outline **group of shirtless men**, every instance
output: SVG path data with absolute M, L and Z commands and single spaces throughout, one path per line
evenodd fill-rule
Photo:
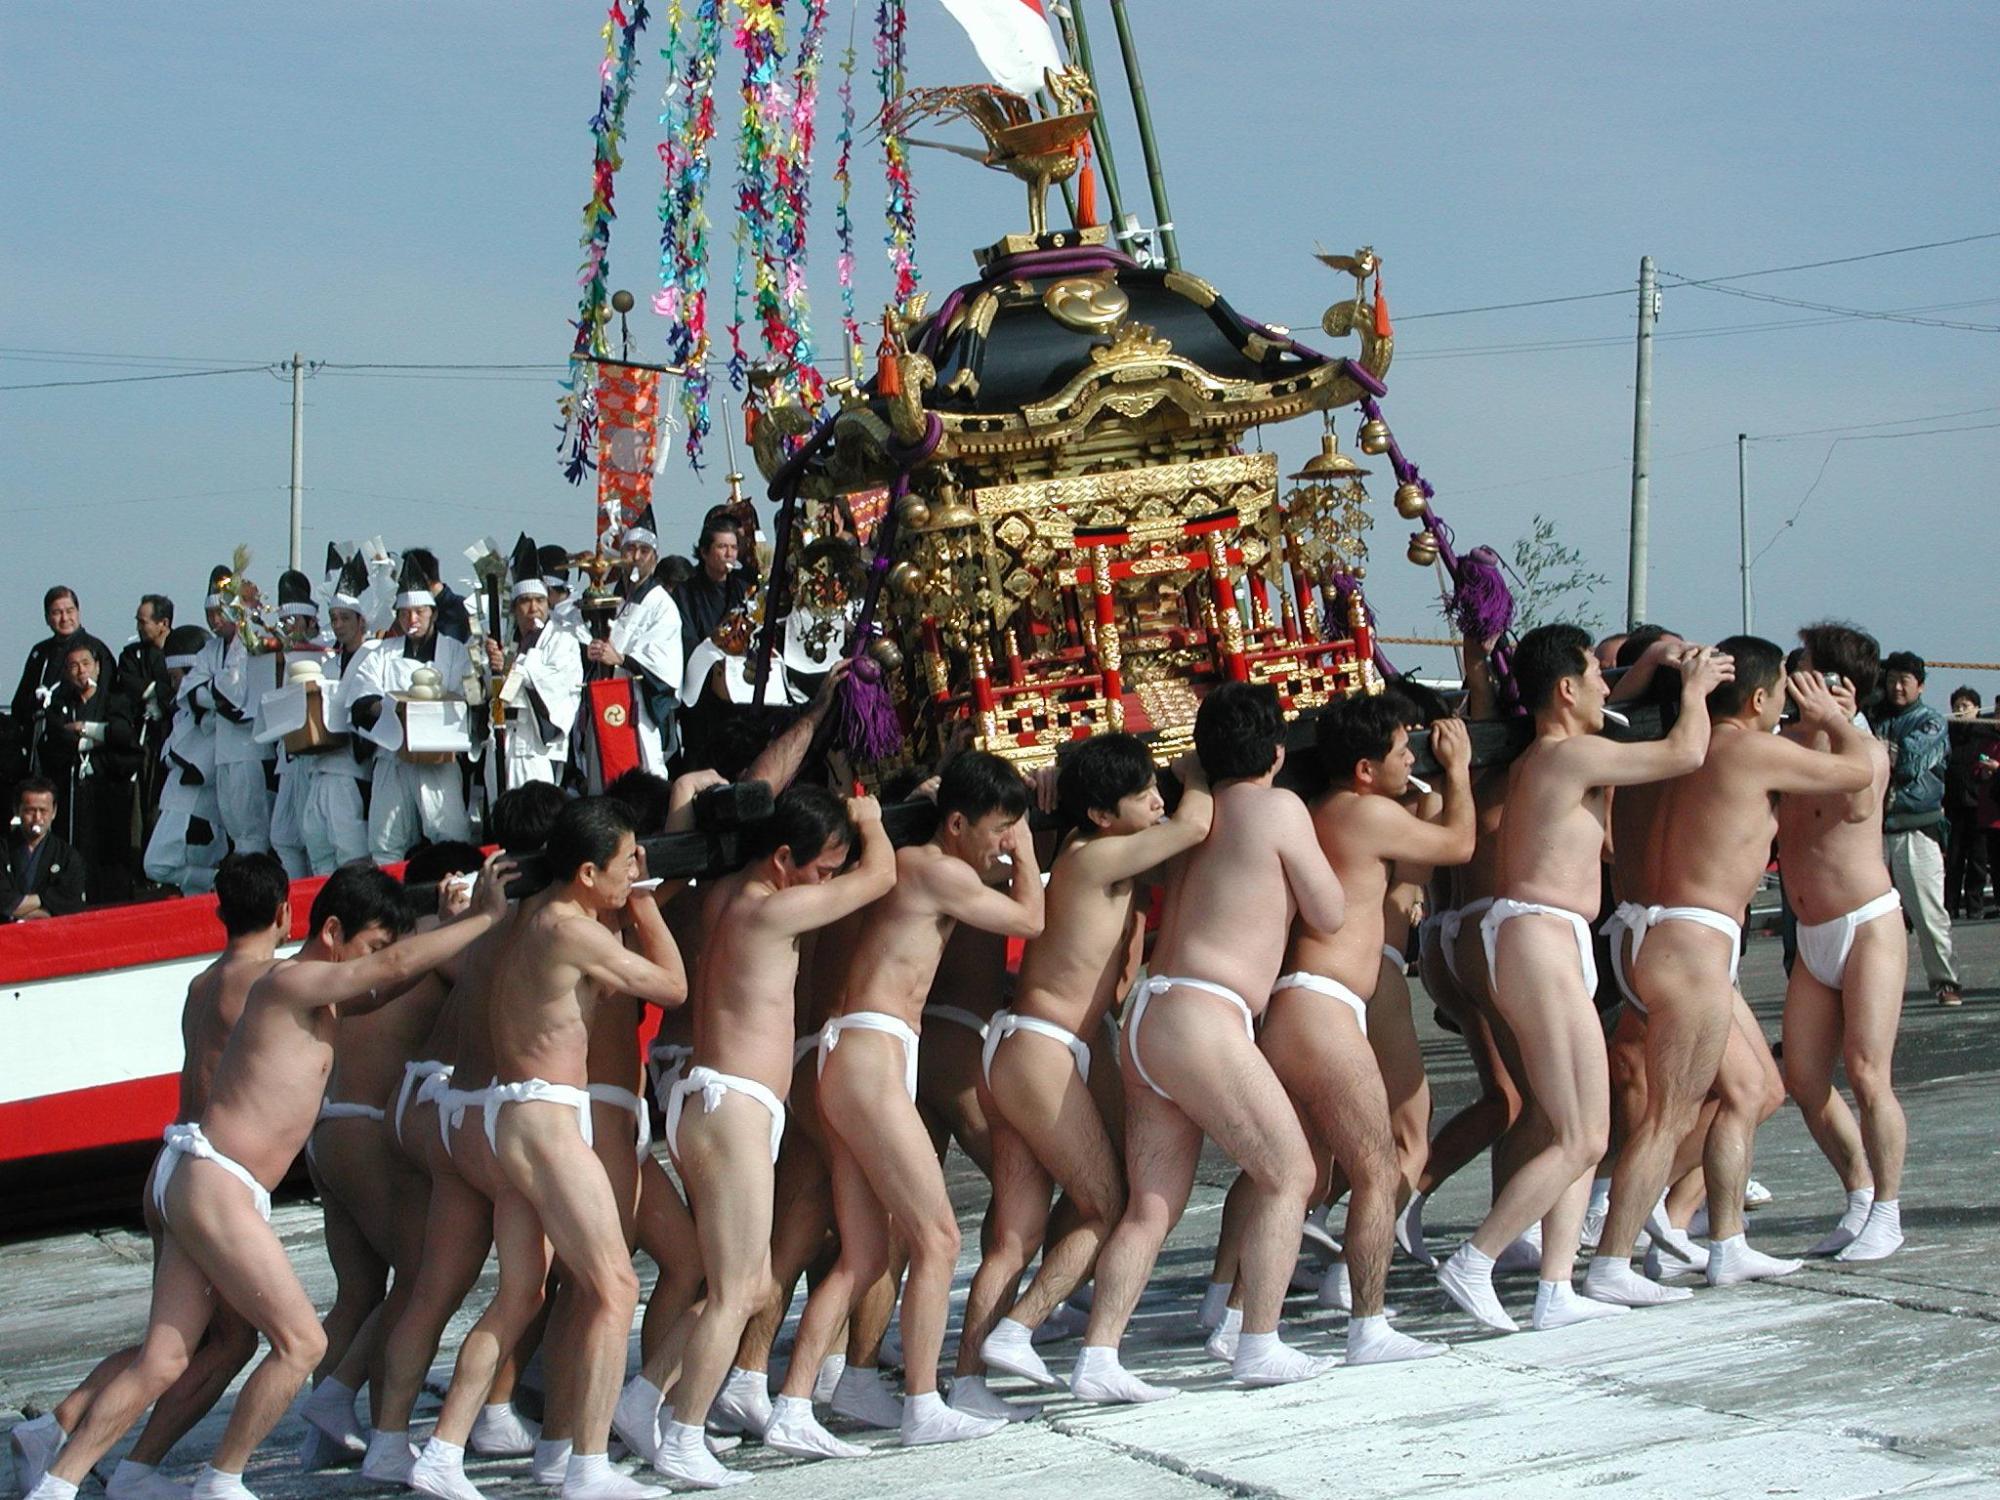
M 663 1494 L 608 1462 L 612 1434 L 673 1483 L 717 1488 L 750 1478 L 719 1459 L 746 1433 L 782 1453 L 833 1458 L 866 1452 L 826 1431 L 813 1403 L 920 1445 L 988 1436 L 1034 1410 L 988 1389 L 989 1370 L 1056 1386 L 1036 1344 L 1082 1327 L 1069 1390 L 1087 1402 L 1145 1402 L 1174 1394 L 1121 1366 L 1119 1342 L 1191 1190 L 1205 1137 L 1239 1165 L 1202 1314 L 1210 1349 L 1244 1386 L 1297 1382 L 1332 1366 L 1281 1341 L 1278 1318 L 1307 1234 L 1329 1246 L 1324 1205 L 1346 1193 L 1345 1250 L 1321 1282 L 1321 1301 L 1348 1307 L 1347 1364 L 1442 1353 L 1391 1328 L 1381 1300 L 1393 1245 L 1424 1261 L 1423 1197 L 1491 1144 L 1493 1208 L 1436 1274 L 1448 1296 L 1489 1329 L 1517 1329 L 1492 1287 L 1496 1260 L 1540 1264 L 1532 1326 L 1544 1329 L 1692 1295 L 1664 1278 L 1702 1268 L 1715 1286 L 1795 1269 L 1747 1247 L 1741 1221 L 1753 1131 L 1789 1090 L 1849 1190 L 1849 1212 L 1820 1251 L 1873 1259 L 1894 1251 L 1904 1126 L 1888 1081 L 1906 957 L 1877 835 L 1887 759 L 1853 716 L 1876 671 L 1870 638 L 1832 624 L 1805 630 L 1801 660 L 1749 636 L 1705 648 L 1653 633 L 1624 640 L 1616 689 L 1581 629 L 1544 626 L 1514 648 L 1511 683 L 1535 736 L 1510 765 L 1474 770 L 1466 724 L 1396 691 L 1331 706 L 1318 731 L 1326 790 L 1309 803 L 1284 785 L 1280 706 L 1269 688 L 1228 684 L 1204 699 L 1170 817 L 1145 746 L 1123 734 L 1089 740 L 1032 785 L 994 755 L 962 752 L 930 789 L 940 818 L 928 842 L 892 848 L 875 801 L 795 783 L 748 836 L 748 865 L 693 890 L 646 879 L 636 836 L 688 826 L 696 776 L 634 802 L 522 786 L 495 807 L 496 853 L 443 921 L 414 930 L 399 883 L 366 864 L 336 870 L 314 899 L 301 950 L 276 957 L 292 926 L 283 870 L 266 855 L 231 857 L 215 885 L 228 947 L 188 991 L 182 1102 L 145 1194 L 158 1252 L 149 1327 L 52 1412 L 14 1429 L 32 1500 L 66 1500 L 148 1406 L 149 1426 L 107 1481 L 113 1500 L 190 1494 L 154 1468 L 268 1340 L 191 1495 L 244 1497 L 243 1467 L 309 1379 L 305 1465 L 358 1460 L 370 1479 L 475 1500 L 465 1454 L 518 1454 L 567 1498 Z M 1784 1080 L 1735 986 L 1742 920 L 1777 838 L 1801 934 L 1784 1017 Z M 1418 963 L 1442 1017 L 1463 1033 L 1485 1088 L 1434 1140 L 1403 970 L 1413 916 L 1423 904 Z M 322 1321 L 269 1225 L 270 1197 L 303 1147 L 321 1195 L 340 1292 Z M 960 1235 L 940 1163 L 949 1135 L 993 1184 L 947 1404 L 937 1378 Z M 441 1336 L 496 1247 L 498 1290 L 462 1341 L 434 1431 L 417 1450 L 409 1421 Z M 1625 742 L 1602 735 L 1609 697 L 1679 704 L 1664 739 Z M 787 1374 L 771 1395 L 766 1363 L 798 1278 L 815 1270 Z M 1625 1003 L 1607 1042 L 1592 927 L 1609 887 L 1608 962 Z M 1038 796 L 1071 830 L 1042 875 L 1024 814 Z M 640 1374 L 625 1380 L 641 1246 L 661 1268 L 642 1321 Z M 901 1393 L 878 1366 L 900 1275 Z M 1499 685 L 1469 646 L 1470 716 L 1493 710 Z M 1411 729 L 1427 720 L 1439 791 L 1412 777 Z M 548 884 L 510 900 L 516 856 L 539 851 Z M 650 1147 L 647 1064 L 679 1189 Z M 511 1400 L 542 1366 L 539 1432 Z M 640 1006 L 666 1012 L 650 1061 L 640 1053 Z M 1587 1216 L 1599 1227 L 1579 1296 L 1571 1278 Z M 1007 939 L 1028 940 L 1010 996 L 1003 967 Z M 1844 1057 L 1860 1125 L 1830 1082 Z M 1149 953 L 1147 891 L 1165 893 Z M 1630 1264 L 1644 1228 L 1649 1276 Z

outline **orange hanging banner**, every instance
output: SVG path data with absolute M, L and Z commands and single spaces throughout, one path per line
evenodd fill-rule
M 622 532 L 649 503 L 658 443 L 659 371 L 608 365 L 598 366 L 599 487 L 596 531 L 601 551 L 616 553 Z

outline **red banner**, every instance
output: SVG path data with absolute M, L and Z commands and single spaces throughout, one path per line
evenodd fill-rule
M 597 533 L 601 552 L 616 553 L 624 529 L 649 503 L 657 447 L 658 389 L 659 371 L 600 364 L 598 374 L 599 487 Z
M 626 771 L 642 766 L 632 685 L 629 679 L 618 678 L 593 681 L 586 688 L 592 733 L 596 749 L 598 780 L 593 790 L 601 790 Z

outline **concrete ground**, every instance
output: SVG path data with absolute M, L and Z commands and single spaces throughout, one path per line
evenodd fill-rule
M 1969 1000 L 1956 1012 L 1911 995 L 1897 1065 L 1914 1141 L 1903 1198 L 1906 1250 L 1875 1267 L 1815 1264 L 1782 1283 L 1698 1292 L 1693 1301 L 1548 1334 L 1478 1336 L 1418 1266 L 1398 1261 L 1389 1292 L 1405 1331 L 1451 1342 L 1449 1355 L 1419 1364 L 1347 1370 L 1282 1390 L 1240 1391 L 1202 1352 L 1193 1319 L 1230 1170 L 1213 1152 L 1124 1346 L 1127 1365 L 1187 1391 L 1154 1407 L 1098 1408 L 1052 1399 L 1038 1419 L 974 1446 L 902 1451 L 888 1434 L 867 1434 L 874 1456 L 851 1464 L 799 1464 L 746 1447 L 729 1461 L 755 1473 L 762 1497 L 964 1497 L 1022 1492 L 1161 1497 L 1479 1496 L 1720 1497 L 2000 1496 L 2000 1266 L 1988 1249 L 2000 1205 L 1992 1102 L 2000 1082 L 2000 925 L 1974 924 L 1959 933 Z M 0 1425 L 44 1408 L 143 1323 L 149 1282 L 147 1244 L 123 1226 L 0 1245 Z M 1776 1199 L 1750 1221 L 1754 1240 L 1768 1251 L 1797 1253 L 1819 1236 L 1843 1206 L 1838 1184 L 1789 1108 L 1762 1132 L 1756 1172 Z M 249 1483 L 266 1500 L 365 1493 L 358 1475 L 300 1475 L 290 1463 L 300 1424 L 289 1419 L 253 1465 Z M 1483 1161 L 1443 1188 L 1427 1213 L 1433 1247 L 1449 1247 L 1475 1223 L 1488 1197 Z M 1436 1028 L 1419 993 L 1418 1013 L 1440 1117 L 1470 1096 L 1470 1071 L 1455 1039 Z M 275 1220 L 309 1289 L 324 1304 L 332 1294 L 313 1204 L 282 1203 Z M 1746 994 L 1774 1037 L 1783 986 L 1775 940 L 1755 939 L 1742 971 Z M 1344 1316 L 1314 1310 L 1310 1297 L 1293 1299 L 1288 1336 L 1312 1351 L 1338 1351 Z M 536 1494 L 519 1463 L 476 1463 L 471 1474 L 492 1495 Z M 953 1189 L 972 1254 L 984 1185 L 955 1157 Z M 182 1446 L 170 1468 L 191 1469 L 219 1431 L 220 1412 Z M 1501 1292 L 1525 1318 L 1533 1280 L 1517 1276 Z M 1074 1355 L 1074 1343 L 1044 1349 L 1061 1373 Z M 973 1266 L 960 1265 L 959 1298 Z

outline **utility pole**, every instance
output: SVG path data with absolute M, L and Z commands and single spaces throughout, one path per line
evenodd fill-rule
M 289 554 L 291 570 L 303 570 L 303 488 L 302 473 L 303 451 L 303 391 L 304 365 L 301 354 L 295 351 L 291 364 L 292 398 Z
M 1177 271 L 1181 263 L 1165 183 L 1135 42 L 1133 38 L 1124 0 L 1109 0 L 1127 76 L 1156 216 L 1159 243 L 1168 269 Z
M 1747 434 L 1739 433 L 1737 438 L 1739 491 L 1739 564 L 1740 568 L 1742 633 L 1747 636 L 1753 631 L 1753 607 L 1748 540 L 1748 519 L 1746 454 Z
M 1647 613 L 1647 592 L 1650 454 L 1650 421 L 1653 324 L 1657 321 L 1659 303 L 1653 258 L 1643 256 L 1640 265 L 1640 279 L 1628 571 L 1628 627 L 1642 623 Z

